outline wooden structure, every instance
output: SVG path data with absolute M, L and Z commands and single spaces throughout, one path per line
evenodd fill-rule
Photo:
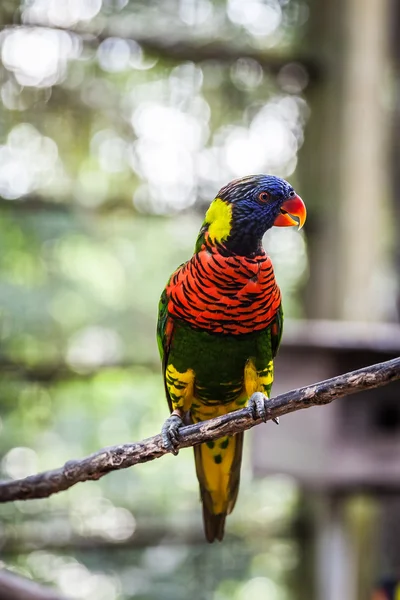
M 268 436 L 262 428 L 255 431 L 256 442 L 253 463 L 256 474 L 282 472 L 296 477 L 301 484 L 310 489 L 320 490 L 349 491 L 368 487 L 377 490 L 396 487 L 400 490 L 400 383 L 395 383 L 388 387 L 359 394 L 323 407 L 316 407 L 286 416 L 282 419 L 282 427 L 268 429 Z M 291 323 L 286 327 L 284 344 L 276 362 L 276 382 L 274 386 L 274 395 L 368 365 L 399 356 L 400 350 L 400 326 L 383 324 L 369 325 L 319 321 L 315 322 Z
M 342 597 L 351 600 L 368 598 L 374 583 L 384 575 L 396 576 L 400 566 L 399 537 L 392 535 L 394 524 L 398 522 L 400 483 L 400 382 L 390 386 L 355 395 L 322 407 L 315 407 L 284 416 L 279 427 L 268 426 L 255 428 L 252 459 L 255 476 L 280 473 L 294 477 L 305 491 L 314 512 L 314 547 L 316 597 L 320 600 L 335 600 Z M 276 379 L 274 394 L 282 393 L 294 387 L 306 385 L 351 370 L 398 356 L 400 352 L 400 326 L 392 324 L 362 324 L 328 321 L 288 323 L 285 332 L 285 341 L 276 361 Z M 352 514 L 354 500 L 361 493 L 365 495 L 361 516 Z M 385 518 L 378 518 L 379 506 Z
M 393 248 L 397 248 L 397 267 L 399 242 L 390 226 L 390 198 L 393 194 L 398 217 L 399 175 L 399 102 L 398 98 L 400 9 L 388 0 L 313 0 L 310 4 L 310 21 L 305 42 L 311 55 L 320 57 L 324 65 L 322 81 L 305 90 L 311 113 L 299 162 L 300 190 L 311 209 L 307 228 L 310 264 L 310 279 L 305 292 L 305 312 L 310 319 L 335 319 L 342 322 L 311 323 L 298 328 L 296 334 L 285 332 L 286 343 L 278 362 L 276 392 L 398 355 L 400 348 L 400 331 L 397 325 L 373 325 L 378 321 L 398 320 L 394 286 Z M 347 399 L 323 409 L 313 409 L 285 419 L 277 432 L 269 428 L 268 436 L 256 433 L 254 463 L 256 473 L 284 472 L 294 476 L 310 491 L 309 504 L 319 494 L 320 499 L 316 551 L 318 568 L 316 590 L 317 600 L 364 600 L 370 598 L 373 576 L 400 576 L 400 542 L 392 537 L 393 524 L 400 522 L 400 502 L 384 500 L 383 494 L 399 494 L 400 490 L 400 386 L 394 385 L 384 391 Z M 372 533 L 368 541 L 361 532 L 351 534 L 346 520 L 347 498 L 362 489 L 380 494 L 364 531 L 373 529 L 375 511 L 381 509 L 385 516 L 380 523 L 380 539 Z M 370 553 L 362 568 L 357 546 Z M 390 89 L 389 73 L 394 76 Z M 393 95 L 389 104 L 389 89 Z
M 306 43 L 312 56 L 319 56 L 325 66 L 321 82 L 305 91 L 311 112 L 305 135 L 305 143 L 299 155 L 300 191 L 311 211 L 307 226 L 310 261 L 310 279 L 306 292 L 305 309 L 309 318 L 372 321 L 394 318 L 394 307 L 387 305 L 387 297 L 382 291 L 390 261 L 390 230 L 387 221 L 391 183 L 389 156 L 389 142 L 390 112 L 385 104 L 385 91 L 388 87 L 387 78 L 391 59 L 389 51 L 389 0 L 324 0 L 311 2 L 309 29 Z

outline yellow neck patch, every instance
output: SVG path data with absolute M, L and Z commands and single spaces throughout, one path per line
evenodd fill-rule
M 208 232 L 212 241 L 221 242 L 225 241 L 228 237 L 231 231 L 232 213 L 232 206 L 219 198 L 216 198 L 211 204 L 205 216 L 205 222 L 209 224 Z

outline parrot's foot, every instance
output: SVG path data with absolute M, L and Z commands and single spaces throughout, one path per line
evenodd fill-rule
M 267 400 L 266 396 L 260 392 L 255 392 L 250 398 L 248 402 L 248 407 L 254 420 L 261 419 L 265 422 L 267 417 L 267 412 L 265 406 L 265 400 Z
M 252 416 L 254 420 L 261 419 L 266 423 L 267 417 L 267 412 L 265 406 L 265 401 L 269 400 L 265 395 L 260 392 L 255 392 L 250 398 L 248 402 L 248 408 L 250 409 Z M 277 424 L 279 424 L 279 417 L 272 419 Z
M 170 452 L 172 452 L 174 455 L 178 455 L 179 451 L 176 447 L 178 443 L 179 435 L 179 430 L 183 425 L 183 420 L 180 416 L 176 414 L 172 414 L 169 418 L 167 418 L 162 427 L 161 433 L 163 446 Z

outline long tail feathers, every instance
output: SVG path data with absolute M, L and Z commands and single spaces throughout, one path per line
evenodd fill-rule
M 222 541 L 224 534 L 226 515 L 226 513 L 214 514 L 208 511 L 206 506 L 203 502 L 203 522 L 205 535 L 208 542 L 211 543 L 216 539 Z
M 200 493 L 203 506 L 203 519 L 206 538 L 210 543 L 217 539 L 221 541 L 224 535 L 225 517 L 232 512 L 238 495 L 243 444 L 243 433 L 218 440 L 214 443 L 204 444 L 194 447 L 196 470 L 200 486 Z

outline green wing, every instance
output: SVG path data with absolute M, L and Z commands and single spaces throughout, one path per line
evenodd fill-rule
M 162 364 L 162 370 L 165 392 L 170 410 L 172 413 L 172 403 L 166 383 L 166 379 L 165 374 L 168 361 L 169 352 L 173 331 L 173 321 L 168 312 L 168 298 L 166 289 L 164 289 L 159 302 L 157 329 L 157 341 Z
M 195 253 L 199 253 L 205 241 L 205 237 L 206 233 L 208 230 L 209 224 L 205 221 L 204 220 L 200 229 L 196 242 L 194 251 Z
M 274 359 L 277 354 L 280 344 L 282 335 L 283 327 L 283 322 L 284 318 L 283 314 L 282 303 L 278 310 L 274 320 L 271 325 L 271 344 L 272 356 Z
M 173 332 L 173 321 L 168 312 L 168 303 L 167 288 L 174 276 L 185 263 L 182 263 L 172 274 L 168 282 L 166 287 L 162 293 L 160 299 L 158 309 L 157 336 L 157 340 L 159 351 L 163 366 L 163 372 L 164 374 L 168 358 L 169 350 Z
M 259 378 L 259 381 L 264 390 L 257 390 L 262 391 L 270 398 L 274 375 L 274 366 L 273 362 L 278 351 L 282 335 L 283 315 L 282 306 L 280 306 L 276 314 L 274 319 L 267 329 L 267 344 L 263 351 L 262 355 L 258 357 L 256 364 L 257 374 Z
M 169 341 L 166 333 L 168 317 L 168 300 L 166 290 L 165 288 L 160 298 L 158 309 L 157 336 L 157 340 L 160 356 L 162 361 L 164 361 L 164 356 L 168 353 Z

